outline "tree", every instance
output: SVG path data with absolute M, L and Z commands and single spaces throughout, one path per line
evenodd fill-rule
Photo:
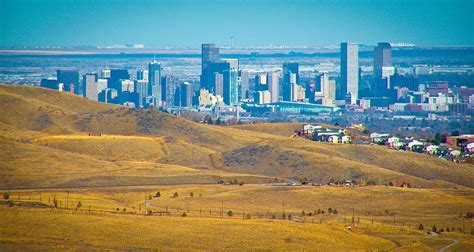
M 251 214 L 249 213 L 248 212 L 245 216 L 246 219 L 251 219 Z
M 116 210 L 118 212 L 121 210 L 117 207 Z
M 332 211 L 334 212 L 332 213 L 337 215 L 338 213 L 336 209 L 335 209 Z
M 290 214 L 288 214 L 288 220 L 292 220 L 292 215 Z
M 157 198 L 161 197 L 161 193 L 159 191 L 155 194 L 155 198 L 156 196 Z
M 216 125 L 220 125 L 222 122 L 221 118 L 220 117 L 216 119 L 215 123 Z
M 388 184 L 389 186 L 393 186 L 394 185 L 393 182 L 390 181 Z
M 193 198 L 194 194 L 193 192 L 190 192 L 190 198 Z
M 242 181 L 238 184 L 241 186 L 245 185 L 244 184 L 244 181 Z
M 179 196 L 180 195 L 176 192 L 174 192 L 173 197 L 174 198 L 178 198 Z
M 183 212 L 182 215 L 182 217 L 187 217 L 187 216 L 186 212 Z
M 306 214 L 304 210 L 303 211 L 302 209 L 301 216 L 305 216 Z
M 451 132 L 451 136 L 459 136 L 460 134 L 459 130 L 454 130 Z
M 230 218 L 231 217 L 234 215 L 232 211 L 233 210 L 229 210 L 227 214 Z
M 8 200 L 10 197 L 10 193 L 9 192 L 5 192 L 3 196 L 4 201 L 5 200 Z
M 150 195 L 148 196 L 148 200 L 152 200 L 153 197 Z
M 126 212 L 126 208 L 122 208 L 124 209 L 121 211 Z
M 82 205 L 81 201 L 79 201 L 76 206 L 76 210 L 82 207 Z
M 421 224 L 419 224 L 418 229 L 418 230 L 423 231 L 424 230 L 424 226 Z
M 211 116 L 210 115 L 206 115 L 204 119 L 204 121 L 208 124 L 213 124 L 213 121 Z
M 331 214 L 333 212 L 332 208 L 329 207 L 328 209 L 328 213 Z
M 436 225 L 433 225 L 432 227 L 432 231 L 436 233 L 437 232 L 437 228 Z

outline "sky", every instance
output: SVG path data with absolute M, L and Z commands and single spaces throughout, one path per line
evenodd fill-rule
M 362 44 L 373 45 L 380 41 L 413 43 L 422 46 L 474 46 L 474 0 L 280 0 L 204 0 L 198 1 L 184 0 L 33 0 L 0 0 L 0 46 L 75 46 L 88 45 L 97 46 L 127 44 L 143 44 L 147 47 L 161 47 L 165 46 L 198 48 L 201 43 L 211 42 L 220 45 L 230 45 L 233 36 L 235 46 L 302 45 L 336 45 L 343 41 L 356 42 Z

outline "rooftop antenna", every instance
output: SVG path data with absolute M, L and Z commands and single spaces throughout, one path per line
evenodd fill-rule
M 229 37 L 231 38 L 231 50 L 233 47 L 233 41 L 234 37 L 233 36 Z
M 154 52 L 154 57 L 153 62 L 156 62 L 156 54 Z

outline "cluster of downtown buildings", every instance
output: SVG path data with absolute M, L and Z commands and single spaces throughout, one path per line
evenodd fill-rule
M 239 58 L 221 58 L 219 48 L 213 44 L 201 44 L 201 72 L 199 84 L 185 81 L 176 76 L 163 74 L 162 64 L 154 60 L 148 64 L 148 68 L 139 70 L 132 77 L 127 69 L 104 69 L 97 73 L 83 74 L 81 82 L 78 70 L 57 70 L 57 78 L 50 78 L 41 80 L 41 86 L 84 96 L 92 100 L 123 105 L 138 108 L 155 107 L 169 111 L 178 110 L 195 110 L 215 113 L 226 112 L 246 111 L 256 115 L 272 112 L 278 112 L 302 114 L 330 114 L 343 108 L 358 111 L 370 109 L 415 113 L 420 112 L 445 112 L 465 114 L 474 110 L 474 89 L 465 87 L 450 88 L 447 81 L 431 81 L 423 84 L 418 81 L 417 74 L 425 74 L 423 66 L 415 68 L 413 74 L 398 73 L 397 68 L 392 65 L 392 49 L 390 43 L 382 42 L 375 47 L 373 57 L 373 76 L 369 85 L 362 85 L 361 68 L 359 64 L 359 45 L 354 43 L 340 43 L 340 75 L 335 77 L 323 72 L 318 73 L 314 79 L 302 81 L 300 77 L 299 62 L 288 62 L 283 64 L 281 70 L 257 73 L 252 76 L 239 68 Z

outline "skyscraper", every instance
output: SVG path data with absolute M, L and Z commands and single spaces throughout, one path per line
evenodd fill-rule
M 215 83 L 214 84 L 212 80 L 213 78 L 213 72 L 210 67 L 212 63 L 219 62 L 220 58 L 219 52 L 219 48 L 214 44 L 202 44 L 201 54 L 202 60 L 201 64 L 202 62 L 201 81 L 200 79 L 201 84 L 201 88 L 206 88 L 204 89 L 210 90 Z
M 390 43 L 386 42 L 381 42 L 375 47 L 374 52 L 374 77 L 377 78 L 383 78 L 388 77 L 394 74 L 394 69 L 392 65 L 391 54 L 391 47 Z
M 284 63 L 283 66 L 283 90 L 282 88 L 283 94 L 282 94 L 284 102 L 285 101 L 291 101 L 293 96 L 293 90 L 291 80 L 292 79 L 291 74 L 295 74 L 294 75 L 293 79 L 295 84 L 299 82 L 299 64 L 297 63 Z
M 135 80 L 134 91 L 136 94 L 136 99 L 135 103 L 137 108 L 143 108 L 147 107 L 146 100 L 147 95 L 148 97 L 148 81 L 144 80 Z
M 174 105 L 175 93 L 179 83 L 178 79 L 174 76 L 170 75 L 165 75 L 167 76 L 162 77 L 161 86 L 162 84 L 162 101 L 165 107 L 170 107 Z
M 154 60 L 152 62 L 148 64 L 148 83 L 149 81 L 148 90 L 148 94 L 154 98 L 156 102 L 157 103 L 152 105 L 159 107 L 162 106 L 161 101 L 162 96 L 161 77 L 161 64 Z
M 344 95 L 349 92 L 351 99 L 351 104 L 356 104 L 359 97 L 359 75 L 358 52 L 358 45 L 354 43 L 341 43 L 340 52 L 341 56 L 340 63 L 341 85 L 342 89 L 340 95 Z
M 86 74 L 84 75 L 83 76 L 83 96 L 89 99 L 96 101 L 98 101 L 98 92 L 99 94 L 97 83 L 98 78 L 97 74 Z
M 186 82 L 182 83 L 180 88 L 181 98 L 180 106 L 185 107 L 190 107 L 192 106 L 193 92 L 193 87 L 190 83 Z
M 81 91 L 79 85 L 79 71 L 77 70 L 57 70 L 57 80 L 59 84 L 62 83 L 64 84 L 64 91 L 68 92 L 72 92 L 77 94 L 81 94 L 78 92 Z
M 223 97 L 223 91 L 224 75 L 221 73 L 216 72 L 215 74 L 214 72 L 214 78 L 215 86 L 213 90 L 214 90 L 214 94 L 217 96 L 219 96 Z
M 249 86 L 249 73 L 245 71 L 239 70 L 239 100 L 246 99 L 247 99 L 248 92 Z
M 275 72 L 269 72 L 267 75 L 268 90 L 270 91 L 271 95 L 271 101 L 272 103 L 280 101 L 279 100 L 279 88 L 280 90 L 279 81 L 279 74 Z
M 223 76 L 223 99 L 225 104 L 230 105 L 236 105 L 239 103 L 238 96 L 238 70 L 237 70 L 233 68 L 228 70 L 224 71 Z

